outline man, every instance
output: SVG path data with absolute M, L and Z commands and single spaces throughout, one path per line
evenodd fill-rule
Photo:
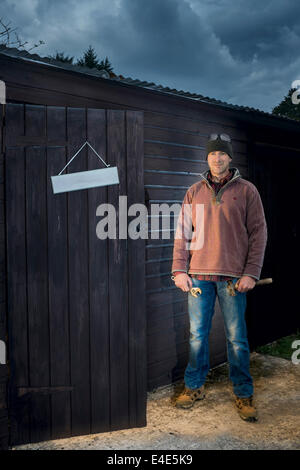
M 227 354 L 236 407 L 241 418 L 247 421 L 257 421 L 257 412 L 253 402 L 253 382 L 249 370 L 249 349 L 245 319 L 246 301 L 246 293 L 254 287 L 261 273 L 267 239 L 267 228 L 261 199 L 257 189 L 252 183 L 242 178 L 237 167 L 229 168 L 233 155 L 231 140 L 227 134 L 211 134 L 207 142 L 206 155 L 209 169 L 201 175 L 201 180 L 192 185 L 186 192 L 178 221 L 173 250 L 172 277 L 177 287 L 188 293 L 188 305 L 190 324 L 190 347 L 189 362 L 184 373 L 185 389 L 177 399 L 176 407 L 191 408 L 195 401 L 205 398 L 204 385 L 209 368 L 209 337 L 216 296 L 218 297 L 224 321 L 227 344 Z M 189 291 L 192 287 L 201 289 L 201 294 L 195 296 Z M 198 217 L 199 207 L 203 207 L 202 218 Z M 203 242 L 194 243 L 202 236 Z M 192 237 L 187 234 L 193 233 Z

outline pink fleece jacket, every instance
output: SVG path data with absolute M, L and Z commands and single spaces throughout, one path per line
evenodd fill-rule
M 234 172 L 233 176 L 220 190 L 217 195 L 207 180 L 208 170 L 201 175 L 201 180 L 192 185 L 187 191 L 185 195 L 178 220 L 174 242 L 172 272 L 179 271 L 186 272 L 190 274 L 213 274 L 239 277 L 247 275 L 259 280 L 262 267 L 267 240 L 267 227 L 263 207 L 259 193 L 254 184 L 242 178 L 237 168 L 233 168 Z

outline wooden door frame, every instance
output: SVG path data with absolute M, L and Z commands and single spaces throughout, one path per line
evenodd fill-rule
M 6 249 L 5 218 L 4 195 L 4 132 L 5 114 L 6 104 L 0 104 L 0 284 L 1 288 L 0 293 L 0 340 L 4 342 L 6 351 L 6 364 L 0 364 L 0 449 L 7 449 L 9 444 L 9 431 L 8 408 L 8 382 L 9 370 L 7 358 L 7 325 L 6 292 Z

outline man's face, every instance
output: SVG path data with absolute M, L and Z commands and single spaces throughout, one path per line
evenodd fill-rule
M 232 160 L 228 154 L 222 151 L 214 151 L 209 153 L 207 158 L 208 164 L 212 174 L 217 175 L 221 174 L 226 173 L 229 167 L 229 165 L 231 161 Z

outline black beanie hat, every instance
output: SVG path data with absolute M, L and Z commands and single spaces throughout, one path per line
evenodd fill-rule
M 209 153 L 213 151 L 222 151 L 228 154 L 230 158 L 233 158 L 233 153 L 232 146 L 231 142 L 225 141 L 221 139 L 219 137 L 215 140 L 210 140 L 207 142 L 206 149 L 206 160 Z

